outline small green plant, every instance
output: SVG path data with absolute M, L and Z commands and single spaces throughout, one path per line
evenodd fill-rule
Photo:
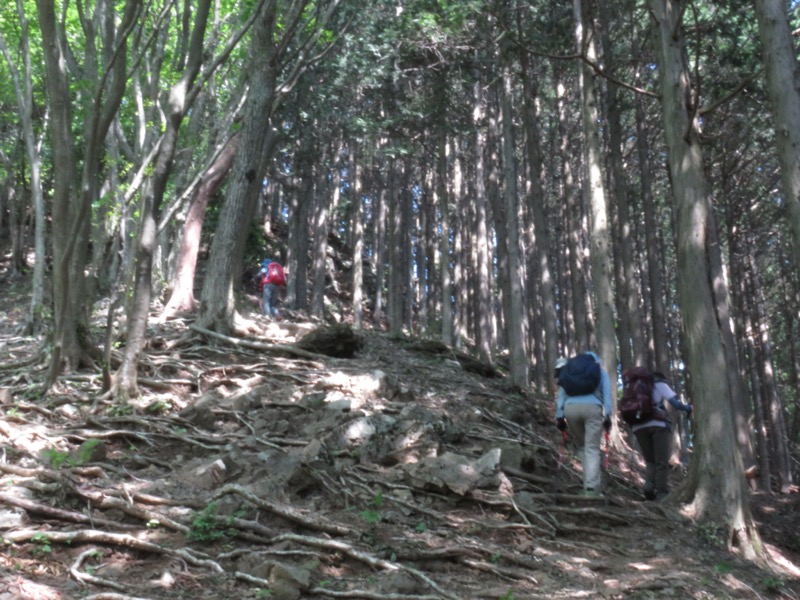
M 514 595 L 512 590 L 509 590 L 507 593 L 499 597 L 498 600 L 514 600 Z
M 698 525 L 697 530 L 697 534 L 701 541 L 713 547 L 718 548 L 724 547 L 724 540 L 722 534 L 721 529 L 717 524 L 710 521 L 706 521 Z
M 419 533 L 424 533 L 428 531 L 428 527 L 426 523 L 424 522 L 420 522 L 415 528 L 415 530 Z
M 128 416 L 133 414 L 134 410 L 133 406 L 129 404 L 117 403 L 110 408 L 109 413 L 113 416 Z
M 495 553 L 491 556 L 490 561 L 493 564 L 498 564 L 502 556 L 499 552 Z
M 213 542 L 218 541 L 226 537 L 226 532 L 219 527 L 217 516 L 217 507 L 216 503 L 211 503 L 199 513 L 195 517 L 192 522 L 188 537 L 191 541 L 206 542 Z
M 171 410 L 171 405 L 167 402 L 163 400 L 154 401 L 146 407 L 146 411 L 153 414 L 162 414 L 167 413 Z
M 733 571 L 733 567 L 727 563 L 723 562 L 718 564 L 717 564 L 715 568 L 716 572 L 722 575 L 731 573 Z
M 38 545 L 32 552 L 35 555 L 39 555 L 53 552 L 52 551 L 52 547 L 49 539 L 45 534 L 41 533 L 36 533 L 31 539 L 31 541 Z
M 101 441 L 97 439 L 90 439 L 82 443 L 77 452 L 77 459 L 72 462 L 80 465 L 85 464 L 91 461 L 93 456 L 94 451 L 97 446 L 101 444 Z
M 379 490 L 370 502 L 370 507 L 359 514 L 366 522 L 374 524 L 380 522 L 382 517 L 380 509 L 383 505 L 383 493 Z
M 781 592 L 784 588 L 786 584 L 785 580 L 778 578 L 770 577 L 766 577 L 762 582 L 763 586 L 772 593 L 777 593 Z
M 271 590 L 267 589 L 263 589 L 259 588 L 256 592 L 256 598 L 268 598 L 272 596 L 272 594 Z
M 68 452 L 64 452 L 54 449 L 48 449 L 43 452 L 44 459 L 55 469 L 58 469 L 71 462 L 70 456 Z

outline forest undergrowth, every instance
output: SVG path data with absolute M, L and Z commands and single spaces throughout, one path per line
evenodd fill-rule
M 310 323 L 295 314 L 276 324 L 245 308 L 250 325 L 233 339 L 193 329 L 191 321 L 151 322 L 148 347 L 140 365 L 141 396 L 124 406 L 102 394 L 100 369 L 65 375 L 47 396 L 40 393 L 47 366 L 41 357 L 42 340 L 18 335 L 30 301 L 24 283 L 5 280 L 0 309 L 0 522 L 4 547 L 0 557 L 0 599 L 359 598 L 388 600 L 586 598 L 800 598 L 800 543 L 796 523 L 799 495 L 753 494 L 753 509 L 774 562 L 771 569 L 749 563 L 726 551 L 720 530 L 711 523 L 695 523 L 675 505 L 640 500 L 641 463 L 630 448 L 607 450 L 604 498 L 581 497 L 580 466 L 574 447 L 563 445 L 552 423 L 552 400 L 511 389 L 504 378 L 477 368 L 466 356 L 430 341 Z M 351 358 L 307 341 L 320 332 L 353 345 Z M 677 465 L 672 472 L 676 485 L 686 473 Z M 98 315 L 98 341 L 105 315 Z

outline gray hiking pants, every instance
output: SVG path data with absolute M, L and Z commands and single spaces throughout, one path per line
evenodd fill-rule
M 584 485 L 585 490 L 601 491 L 600 461 L 601 457 L 601 440 L 603 429 L 603 408 L 599 404 L 589 403 L 570 403 L 568 398 L 564 407 L 564 414 L 569 426 L 568 430 L 578 447 L 582 449 L 582 461 Z

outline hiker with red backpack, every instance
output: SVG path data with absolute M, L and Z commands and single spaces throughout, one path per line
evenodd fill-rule
M 646 500 L 663 501 L 669 494 L 668 478 L 669 474 L 669 462 L 671 454 L 672 434 L 671 424 L 664 403 L 665 399 L 676 410 L 686 412 L 690 418 L 692 411 L 692 405 L 681 402 L 676 393 L 669 386 L 664 375 L 659 372 L 652 372 L 643 367 L 634 367 L 623 372 L 623 393 L 619 403 L 618 410 L 622 418 L 630 427 L 635 436 L 646 463 L 643 493 Z
M 278 319 L 280 316 L 277 306 L 279 301 L 280 292 L 280 288 L 286 286 L 285 274 L 282 265 L 272 259 L 266 258 L 261 264 L 261 268 L 259 272 L 262 289 L 262 309 L 265 316 L 270 319 L 274 318 Z
M 568 429 L 578 446 L 582 448 L 583 484 L 585 496 L 601 496 L 601 441 L 603 430 L 610 430 L 612 405 L 610 379 L 606 370 L 602 367 L 600 357 L 593 352 L 586 352 L 568 359 L 560 358 L 556 364 L 557 377 L 559 386 L 556 408 L 556 427 L 564 434 Z

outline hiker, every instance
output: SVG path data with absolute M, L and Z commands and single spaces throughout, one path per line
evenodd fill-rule
M 282 265 L 272 259 L 266 258 L 261 264 L 261 268 L 259 274 L 261 278 L 262 292 L 262 309 L 265 316 L 270 319 L 274 318 L 279 319 L 280 314 L 277 307 L 279 301 L 280 287 L 286 287 L 285 273 Z
M 612 400 L 609 375 L 602 366 L 600 357 L 595 352 L 586 352 L 568 360 L 559 359 L 556 364 L 559 387 L 556 408 L 556 426 L 561 432 L 570 431 L 578 447 L 582 447 L 582 458 L 584 495 L 599 496 L 601 492 L 600 463 L 601 455 L 601 441 L 603 430 L 609 431 L 611 427 Z
M 646 500 L 662 501 L 669 495 L 668 477 L 672 443 L 672 427 L 664 405 L 664 399 L 676 410 L 687 412 L 687 417 L 691 417 L 693 406 L 680 401 L 676 392 L 671 389 L 663 373 L 659 372 L 653 372 L 652 402 L 654 409 L 651 418 L 640 423 L 631 424 L 631 429 L 635 436 L 646 464 L 643 493 Z

